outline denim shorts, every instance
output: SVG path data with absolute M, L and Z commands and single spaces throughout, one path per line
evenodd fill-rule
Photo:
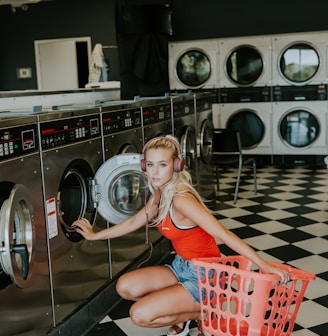
M 189 293 L 190 293 L 196 303 L 198 304 L 200 303 L 199 290 L 198 283 L 197 268 L 190 260 L 186 260 L 178 255 L 176 255 L 171 265 L 165 265 L 170 268 L 177 278 L 179 283 L 181 283 L 187 291 Z

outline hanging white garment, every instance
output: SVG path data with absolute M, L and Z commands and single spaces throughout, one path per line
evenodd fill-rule
M 92 52 L 90 65 L 88 82 L 91 83 L 99 82 L 103 66 L 104 61 L 104 57 L 102 47 L 102 45 L 98 43 L 99 44 L 96 44 Z

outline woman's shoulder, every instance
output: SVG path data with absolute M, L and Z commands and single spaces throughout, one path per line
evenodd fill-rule
M 176 189 L 176 191 L 174 195 L 173 200 L 178 199 L 197 199 L 197 196 L 195 190 L 187 184 L 180 184 Z

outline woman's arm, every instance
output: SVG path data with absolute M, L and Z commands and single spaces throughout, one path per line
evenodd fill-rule
M 90 240 L 102 240 L 119 237 L 135 231 L 145 225 L 147 221 L 152 219 L 156 216 L 158 207 L 156 202 L 154 196 L 152 195 L 147 203 L 145 207 L 140 210 L 133 216 L 121 222 L 120 223 L 104 229 L 100 231 L 94 232 L 92 227 L 90 223 L 85 217 L 75 221 L 72 225 L 72 227 L 75 227 L 77 232 L 82 235 L 85 239 Z

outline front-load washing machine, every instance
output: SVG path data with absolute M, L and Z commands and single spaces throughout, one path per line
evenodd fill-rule
M 253 87 L 251 88 L 225 89 L 221 91 L 221 96 L 220 115 L 220 123 L 222 128 L 232 128 L 238 130 L 240 134 L 242 148 L 245 155 L 250 154 L 258 154 L 262 159 L 265 154 L 270 160 L 272 153 L 272 112 L 271 91 L 269 87 Z
M 179 141 L 181 146 L 182 154 L 185 161 L 185 166 L 191 175 L 193 183 L 196 187 L 198 178 L 197 157 L 196 130 L 195 98 L 195 95 L 190 93 L 183 93 L 172 96 L 173 134 Z
M 312 84 L 320 84 L 327 83 L 327 49 L 327 32 L 314 32 L 312 33 L 300 33 L 276 35 L 272 37 L 272 51 L 273 55 L 272 59 L 273 69 L 273 78 L 272 82 L 273 86 L 284 86 L 293 85 L 300 86 Z
M 1 113 L 0 120 L 0 237 L 1 244 L 0 253 L 0 310 L 1 336 L 18 335 L 44 335 L 53 326 L 51 292 L 47 246 L 47 234 L 43 204 L 39 148 L 38 143 L 37 120 L 35 116 L 14 117 Z
M 90 297 L 110 279 L 108 241 L 87 241 L 72 228 L 72 224 L 77 218 L 85 217 L 89 219 L 96 231 L 105 227 L 106 223 L 98 219 L 94 206 L 91 189 L 94 174 L 103 162 L 100 112 L 98 108 L 77 109 L 73 107 L 69 110 L 64 110 L 38 115 L 39 136 L 41 144 L 41 162 L 45 211 L 48 231 L 51 272 L 51 279 L 53 287 L 54 317 L 56 326 L 79 307 L 85 304 Z M 83 323 L 79 323 L 82 328 Z
M 214 209 L 216 204 L 216 194 L 214 176 L 214 168 L 212 160 L 212 146 L 213 124 L 213 112 L 212 105 L 215 98 L 212 92 L 199 92 L 195 94 L 196 132 L 197 156 L 197 184 L 196 188 L 208 207 Z
M 311 156 L 322 155 L 326 155 L 328 151 L 327 134 L 327 90 L 325 85 L 311 86 L 305 86 L 301 92 L 299 87 L 295 92 L 295 87 L 285 88 L 289 91 L 280 95 L 273 104 L 273 154 L 285 156 L 289 155 L 294 158 L 294 163 L 307 162 L 306 158 Z M 295 96 L 295 101 L 285 101 L 281 98 L 286 96 L 290 98 Z M 302 100 L 298 99 L 302 96 Z
M 106 218 L 109 220 L 107 225 L 114 225 L 118 222 L 132 215 L 141 209 L 144 205 L 144 200 L 148 195 L 148 189 L 145 184 L 146 180 L 140 169 L 138 161 L 143 147 L 143 128 L 141 102 L 136 101 L 121 103 L 118 101 L 103 104 L 101 108 L 102 114 L 102 122 L 105 157 L 106 162 L 101 169 L 101 181 L 97 178 L 97 184 L 102 185 L 108 185 L 113 196 L 108 198 L 108 203 L 103 206 L 107 209 Z M 155 243 L 160 237 L 158 230 L 154 228 L 147 228 L 148 232 L 142 229 L 125 236 L 110 240 L 111 274 L 112 278 L 116 276 L 131 264 L 136 263 L 138 258 L 149 249 L 149 244 L 145 244 L 146 237 L 149 233 L 149 243 Z
M 270 36 L 251 36 L 249 37 L 227 38 L 219 40 L 219 55 L 220 88 L 225 88 L 259 86 L 267 86 L 271 85 L 272 74 L 271 63 L 271 40 Z
M 203 40 L 196 40 L 173 42 L 169 43 L 169 75 L 170 89 L 173 90 L 211 88 L 219 88 L 218 57 L 218 43 L 216 39 Z

